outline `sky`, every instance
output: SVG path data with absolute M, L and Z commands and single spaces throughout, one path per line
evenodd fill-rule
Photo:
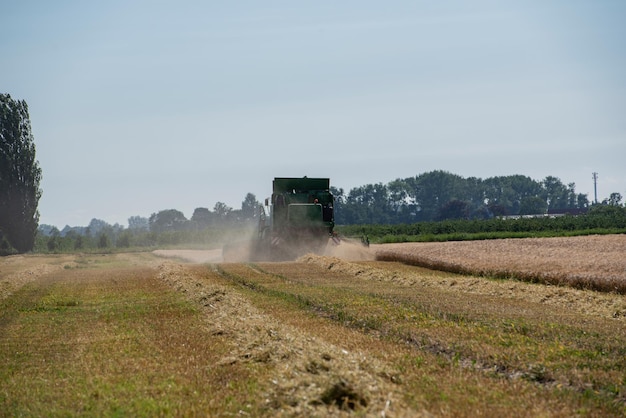
M 213 208 L 218 201 L 238 210 L 248 192 L 261 201 L 270 195 L 273 177 L 329 177 L 332 185 L 345 190 L 441 170 L 465 177 L 485 178 L 521 174 L 538 181 L 552 175 L 594 200 L 592 173 L 598 172 L 597 193 L 600 201 L 616 191 L 626 198 L 626 2 L 621 0 L 431 1 L 215 1 L 194 0 L 160 1 L 111 0 L 106 2 L 23 0 L 0 4 L 0 91 L 28 104 L 38 160 L 43 172 L 40 224 L 85 226 L 94 218 L 127 226 L 129 216 L 148 217 L 159 210 L 178 209 L 189 219 L 197 207 Z

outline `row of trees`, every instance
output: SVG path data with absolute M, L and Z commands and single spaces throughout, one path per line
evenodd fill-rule
M 150 231 L 159 233 L 171 231 L 200 230 L 212 227 L 231 227 L 235 225 L 244 226 L 255 222 L 258 215 L 258 209 L 260 204 L 253 193 L 248 193 L 241 204 L 241 209 L 234 209 L 222 202 L 217 202 L 212 211 L 207 208 L 200 207 L 195 209 L 189 221 L 182 212 L 174 209 L 166 210 L 154 213 L 142 224 Z M 133 218 L 131 218 L 128 223 L 130 225 Z
M 510 215 L 544 214 L 550 212 L 584 213 L 590 205 L 586 195 L 575 193 L 574 184 L 563 185 L 558 178 L 548 177 L 540 182 L 518 175 L 485 179 L 466 178 L 443 171 L 434 171 L 406 179 L 398 179 L 385 185 L 381 183 L 353 188 L 346 194 L 343 189 L 331 188 L 335 198 L 335 220 L 338 225 L 374 224 L 407 224 L 440 221 L 450 219 L 488 219 Z M 257 220 L 259 202 L 254 194 L 248 193 L 242 202 L 240 209 L 234 209 L 221 202 L 217 202 L 212 210 L 202 207 L 196 208 L 189 220 L 181 211 L 174 209 L 164 210 L 154 213 L 149 217 L 133 216 L 128 219 L 128 228 L 118 224 L 110 225 L 101 220 L 93 219 L 87 227 L 65 227 L 62 231 L 48 225 L 42 225 L 38 231 L 45 236 L 80 236 L 93 238 L 105 234 L 108 238 L 108 243 L 115 244 L 123 233 L 132 237 L 147 233 L 157 234 L 254 226 Z M 611 206 L 621 206 L 621 195 L 614 193 L 602 203 Z
M 253 216 L 245 219 L 240 216 L 243 211 L 231 209 L 218 203 L 212 212 L 205 208 L 197 208 L 191 219 L 187 220 L 182 213 L 176 210 L 166 210 L 153 214 L 149 219 L 137 216 L 129 218 L 129 227 L 125 228 L 118 224 L 112 225 L 94 218 L 87 227 L 66 227 L 61 231 L 54 227 L 45 225 L 40 226 L 35 248 L 36 252 L 67 252 L 93 249 L 104 250 L 113 248 L 150 247 L 183 244 L 197 244 L 204 248 L 220 245 L 230 239 L 240 239 L 255 230 L 256 222 Z M 408 240 L 466 239 L 466 234 L 473 234 L 473 239 L 483 239 L 514 236 L 545 234 L 549 236 L 556 233 L 567 234 L 574 231 L 587 231 L 595 233 L 620 232 L 626 229 L 626 206 L 606 203 L 598 205 L 592 205 L 587 213 L 577 216 L 539 217 L 523 217 L 515 219 L 494 218 L 487 220 L 449 219 L 441 221 L 421 222 L 406 224 L 376 224 L 340 225 L 339 232 L 348 236 L 367 236 L 378 242 L 397 242 Z M 219 209 L 227 209 L 228 216 L 224 218 L 219 215 Z
M 576 194 L 574 182 L 565 186 L 558 177 L 549 176 L 541 181 L 536 181 L 526 176 L 518 175 L 493 177 L 484 180 L 474 177 L 466 178 L 444 171 L 430 171 L 414 177 L 395 180 L 387 184 L 370 184 L 354 188 L 347 193 L 342 189 L 333 188 L 332 192 L 335 196 L 335 219 L 338 224 L 346 225 L 355 224 L 391 224 L 436 221 L 448 219 L 488 219 L 501 216 L 542 214 L 559 212 L 582 213 L 591 205 L 586 194 Z M 620 205 L 622 196 L 618 193 L 614 193 L 603 204 Z
M 621 195 L 614 193 L 600 205 L 590 205 L 586 195 L 576 194 L 573 184 L 563 185 L 558 178 L 548 177 L 539 183 L 525 176 L 494 177 L 484 180 L 473 178 L 466 179 L 443 171 L 434 171 L 410 178 L 396 180 L 386 185 L 381 184 L 369 185 L 353 188 L 346 194 L 342 189 L 332 188 L 335 199 L 335 220 L 338 225 L 414 225 L 418 229 L 447 220 L 484 220 L 498 218 L 508 215 L 544 214 L 548 212 L 563 212 L 584 213 L 590 207 L 611 207 L 626 209 L 621 204 Z M 225 240 L 229 234 L 242 234 L 256 227 L 259 203 L 254 194 L 248 192 L 239 209 L 234 209 L 221 202 L 216 203 L 212 210 L 201 207 L 196 209 L 188 220 L 181 211 L 174 209 L 164 210 L 154 213 L 149 217 L 133 216 L 129 218 L 127 228 L 118 224 L 112 225 L 94 218 L 87 227 L 66 227 L 62 230 L 46 225 L 40 226 L 36 250 L 41 251 L 64 251 L 95 248 L 174 245 L 184 243 L 215 245 Z M 430 226 L 436 230 L 444 226 Z M 593 223 L 600 219 L 595 215 Z
M 181 243 L 206 245 L 215 245 L 221 243 L 229 236 L 243 234 L 256 227 L 259 203 L 254 194 L 248 193 L 241 205 L 241 209 L 234 209 L 221 202 L 217 202 L 212 211 L 207 208 L 200 207 L 195 209 L 189 220 L 181 211 L 174 209 L 163 210 L 152 214 L 150 217 L 132 216 L 128 219 L 128 228 L 116 223 L 112 225 L 100 219 L 92 219 L 87 227 L 76 227 L 66 226 L 61 230 L 51 225 L 41 225 L 38 229 L 35 251 L 42 252 L 72 251 L 77 250 L 141 247 L 176 245 Z

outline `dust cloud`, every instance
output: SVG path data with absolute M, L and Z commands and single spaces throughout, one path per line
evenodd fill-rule
M 252 247 L 252 238 L 246 240 L 244 236 L 240 236 L 237 240 L 226 244 L 223 249 L 201 250 L 177 249 L 163 250 L 154 250 L 153 254 L 160 257 L 168 258 L 172 258 L 191 263 L 247 262 L 251 261 Z M 375 251 L 364 245 L 360 241 L 344 238 L 338 244 L 331 240 L 320 255 L 339 258 L 346 261 L 360 261 L 375 260 Z
M 375 260 L 375 252 L 367 246 L 363 245 L 360 241 L 351 239 L 342 238 L 339 244 L 335 244 L 332 242 L 328 244 L 323 255 L 327 256 L 336 257 L 346 261 L 362 261 Z
M 242 230 L 235 230 L 229 231 L 226 235 L 222 249 L 220 262 L 243 262 L 250 261 L 252 258 L 254 243 L 258 238 L 258 230 L 256 227 Z
M 206 250 L 191 250 L 177 249 L 175 250 L 157 250 L 153 251 L 153 254 L 160 257 L 179 259 L 183 261 L 200 264 L 203 263 L 214 263 L 222 261 L 222 249 Z

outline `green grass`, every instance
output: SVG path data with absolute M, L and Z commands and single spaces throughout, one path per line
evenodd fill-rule
M 153 416 L 208 415 L 250 410 L 253 405 L 261 410 L 254 367 L 238 364 L 222 367 L 216 366 L 217 361 L 228 352 L 229 346 L 222 339 L 208 334 L 196 307 L 156 278 L 153 270 L 104 268 L 95 261 L 91 268 L 64 270 L 52 277 L 28 284 L 0 303 L 0 416 Z

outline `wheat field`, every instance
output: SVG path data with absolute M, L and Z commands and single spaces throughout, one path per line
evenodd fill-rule
M 457 273 L 504 278 L 511 278 L 527 281 L 608 292 L 626 293 L 626 235 L 587 236 L 556 238 L 534 238 L 434 243 L 414 243 L 375 245 L 376 259 L 386 261 L 399 261 L 409 264 Z

